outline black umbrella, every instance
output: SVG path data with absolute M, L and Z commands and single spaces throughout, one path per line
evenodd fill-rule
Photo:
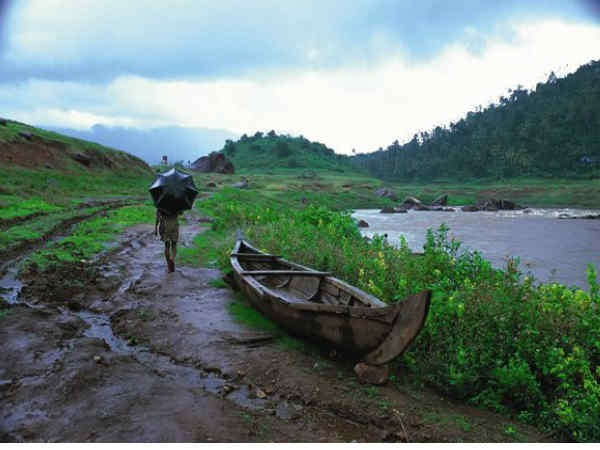
M 194 183 L 192 176 L 178 171 L 176 169 L 172 169 L 167 172 L 157 175 L 156 179 L 149 189 L 151 195 L 155 206 L 162 211 L 170 215 L 178 213 L 182 211 L 191 209 L 198 192 Z

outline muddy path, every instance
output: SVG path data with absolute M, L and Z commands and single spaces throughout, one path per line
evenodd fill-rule
M 233 290 L 215 287 L 222 274 L 213 269 L 181 266 L 172 274 L 167 273 L 161 242 L 154 237 L 151 226 L 143 225 L 127 230 L 121 237 L 121 243 L 91 265 L 75 265 L 67 271 L 29 279 L 20 294 L 0 318 L 0 340 L 4 354 L 0 362 L 0 442 L 381 442 L 540 441 L 545 439 L 537 431 L 488 412 L 450 402 L 397 376 L 395 381 L 381 387 L 359 385 L 352 370 L 354 361 L 340 359 L 326 350 L 301 351 L 281 346 L 273 337 L 240 324 L 232 318 L 226 306 L 237 298 Z M 181 227 L 181 245 L 186 246 L 203 229 L 199 223 Z M 509 424 L 516 430 L 509 435 L 506 431 Z

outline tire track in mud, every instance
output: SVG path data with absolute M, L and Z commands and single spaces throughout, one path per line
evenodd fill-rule
M 0 266 L 0 275 L 6 267 L 12 263 L 14 259 L 21 259 L 24 253 L 29 253 L 43 246 L 48 241 L 58 237 L 67 237 L 70 233 L 70 229 L 75 225 L 86 220 L 109 211 L 127 206 L 132 206 L 140 203 L 121 201 L 117 202 L 102 202 L 95 205 L 91 205 L 75 209 L 80 209 L 100 207 L 101 209 L 88 214 L 84 214 L 68 218 L 59 222 L 40 237 L 34 239 L 21 241 L 18 245 L 6 251 L 0 251 L 0 258 L 4 260 L 10 260 Z M 41 214 L 36 216 L 36 218 L 47 214 Z M 60 231 L 67 229 L 67 233 Z
M 3 298 L 7 303 L 14 303 L 23 287 L 23 283 L 19 280 L 20 270 L 20 263 L 24 260 L 32 253 L 70 235 L 74 226 L 96 216 L 104 214 L 109 211 L 128 206 L 132 206 L 138 204 L 125 200 L 118 201 L 103 201 L 96 203 L 87 203 L 79 209 L 90 207 L 107 206 L 91 213 L 71 217 L 60 222 L 54 226 L 40 237 L 35 239 L 25 240 L 18 245 L 6 251 L 0 251 L 0 259 L 5 261 L 0 264 L 0 302 Z
M 37 218 L 59 213 L 61 211 L 39 211 L 27 215 L 14 217 L 7 219 L 0 219 L 0 231 L 4 231 L 11 227 L 29 222 Z M 76 210 L 88 208 L 99 207 L 115 204 L 120 202 L 123 203 L 131 202 L 133 204 L 142 200 L 142 198 L 132 197 L 107 200 L 91 200 L 80 203 L 71 208 Z

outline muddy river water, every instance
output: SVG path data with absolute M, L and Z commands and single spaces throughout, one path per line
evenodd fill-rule
M 508 257 L 519 257 L 521 270 L 526 273 L 531 272 L 539 282 L 557 282 L 589 289 L 585 271 L 588 263 L 594 264 L 600 271 L 600 220 L 570 219 L 558 219 L 562 216 L 579 217 L 600 212 L 596 210 L 568 209 L 543 209 L 529 208 L 525 210 L 489 212 L 464 212 L 457 208 L 455 212 L 421 211 L 410 210 L 407 214 L 383 214 L 376 210 L 355 210 L 353 217 L 364 220 L 369 224 L 369 228 L 361 228 L 362 235 L 387 234 L 389 242 L 398 245 L 403 235 L 412 251 L 423 251 L 427 228 L 437 229 L 443 222 L 450 228 L 449 236 L 458 239 L 462 244 L 461 248 L 477 250 L 496 267 L 504 268 Z

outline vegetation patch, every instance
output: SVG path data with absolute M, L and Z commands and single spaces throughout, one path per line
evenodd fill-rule
M 155 209 L 149 205 L 123 207 L 96 218 L 81 223 L 75 226 L 72 234 L 46 248 L 36 251 L 29 256 L 26 263 L 29 266 L 33 264 L 39 269 L 43 270 L 50 265 L 87 261 L 107 248 L 106 243 L 114 240 L 115 235 L 125 228 L 140 223 L 153 223 L 155 216 Z
M 57 211 L 61 209 L 60 207 L 49 203 L 39 198 L 34 197 L 26 199 L 11 195 L 2 195 L 0 198 L 0 219 L 6 220 L 21 216 L 27 216 L 35 213 L 42 212 L 48 213 Z
M 98 207 L 96 208 L 87 208 L 69 212 L 67 213 L 53 214 L 36 219 L 29 222 L 11 227 L 4 231 L 0 235 L 0 251 L 9 251 L 20 246 L 24 243 L 41 239 L 49 234 L 53 230 L 62 223 L 66 222 L 78 216 L 90 215 L 102 209 Z
M 430 288 L 434 293 L 429 315 L 424 329 L 407 351 L 393 363 L 408 369 L 424 382 L 453 397 L 495 410 L 573 440 L 592 441 L 600 439 L 600 289 L 595 269 L 591 264 L 588 270 L 589 292 L 556 284 L 541 284 L 521 273 L 518 260 L 510 260 L 504 270 L 495 269 L 477 251 L 462 251 L 460 242 L 448 239 L 448 229 L 428 230 L 424 256 L 413 255 L 404 242 L 398 250 L 376 236 L 370 243 L 363 239 L 349 214 L 330 210 L 318 204 L 293 209 L 252 192 L 223 190 L 199 204 L 203 210 L 215 218 L 214 231 L 231 237 L 220 240 L 218 266 L 229 271 L 228 254 L 232 247 L 235 228 L 241 228 L 247 238 L 261 249 L 335 275 L 389 303 L 399 302 L 407 295 Z
M 277 336 L 276 342 L 284 348 L 306 352 L 312 347 L 303 341 L 288 335 L 274 322 L 249 305 L 245 299 L 239 294 L 238 298 L 227 305 L 227 309 L 234 319 L 252 328 L 267 332 Z

